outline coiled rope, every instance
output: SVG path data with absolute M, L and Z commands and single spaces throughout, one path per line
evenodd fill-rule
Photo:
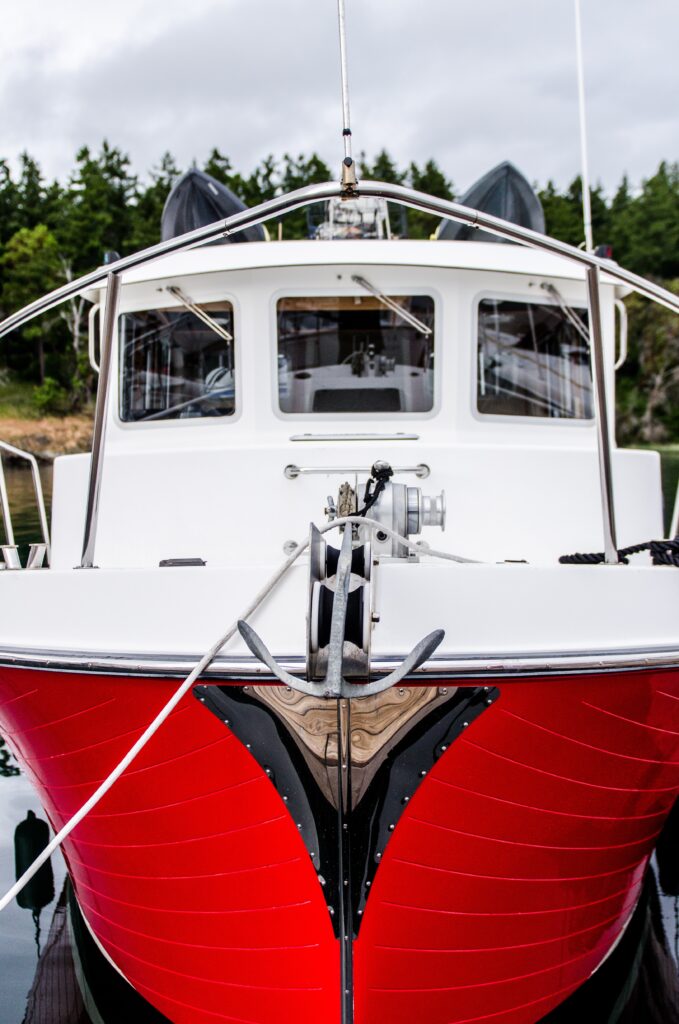
M 621 563 L 629 564 L 629 556 L 646 551 L 650 553 L 654 565 L 667 565 L 679 567 L 679 537 L 669 540 L 649 541 L 619 549 L 617 553 Z M 599 564 L 604 562 L 605 556 L 603 552 L 594 553 L 576 553 L 569 555 L 564 555 L 559 558 L 560 564 Z

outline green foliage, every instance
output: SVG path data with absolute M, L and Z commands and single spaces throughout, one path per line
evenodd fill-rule
M 679 437 L 679 326 L 676 315 L 664 307 L 633 295 L 627 301 L 630 324 L 630 339 L 629 356 L 618 380 L 618 418 L 620 434 L 626 440 L 657 444 Z M 679 294 L 679 280 L 665 282 L 669 289 Z
M 33 395 L 34 385 L 29 382 L 20 380 L 4 368 L 0 373 L 0 420 L 8 418 L 29 419 L 36 417 L 36 409 L 33 402 Z
M 441 169 L 433 159 L 428 160 L 421 168 L 413 162 L 405 169 L 400 168 L 384 148 L 378 153 L 373 162 L 368 161 L 365 153 L 361 153 L 358 163 L 359 177 L 399 185 L 406 184 L 415 189 L 437 197 L 448 199 L 454 198 L 453 186 Z M 437 228 L 440 219 L 390 203 L 389 210 L 392 231 L 395 235 L 416 238 L 429 238 Z
M 159 241 L 161 213 L 169 192 L 182 170 L 168 152 L 143 180 L 132 171 L 128 155 L 105 140 L 97 152 L 85 146 L 76 153 L 74 168 L 66 183 L 45 181 L 38 163 L 27 153 L 20 154 L 14 176 L 7 161 L 0 158 L 0 315 L 6 315 L 50 289 L 101 264 L 106 250 L 124 254 Z M 0 414 L 35 415 L 36 409 L 73 409 L 89 402 L 94 379 L 86 356 L 84 306 L 82 299 L 74 302 L 0 343 L 0 366 L 10 369 L 9 379 L 0 381 Z M 594 242 L 612 244 L 616 260 L 636 272 L 661 279 L 679 279 L 679 163 L 664 163 L 637 187 L 624 178 L 610 200 L 599 185 L 591 192 Z M 618 380 L 619 435 L 627 441 L 679 440 L 679 339 L 673 318 L 658 307 L 630 299 L 630 357 Z M 310 183 L 339 179 L 339 166 L 328 167 L 318 154 L 268 155 L 246 173 L 235 169 L 229 157 L 214 147 L 203 165 L 205 170 L 227 186 L 249 207 Z M 433 159 L 401 166 L 384 148 L 370 158 L 363 152 L 358 159 L 358 176 L 409 186 L 441 198 L 454 198 L 453 183 Z M 576 245 L 582 244 L 582 185 L 578 176 L 563 191 L 550 182 L 540 192 L 548 233 Z M 427 239 L 437 227 L 437 219 L 391 205 L 390 214 L 393 234 Z M 296 211 L 267 226 L 273 237 L 302 238 L 309 234 L 307 211 Z M 32 387 L 42 382 L 34 400 Z
M 436 197 L 450 200 L 454 198 L 453 184 L 446 177 L 434 160 L 430 159 L 420 169 L 413 161 L 410 165 L 408 175 L 409 184 L 415 189 Z M 408 233 L 411 238 L 428 238 L 435 232 L 440 219 L 413 210 L 408 210 Z
M 61 211 L 57 233 L 65 255 L 77 274 L 100 265 L 107 250 L 122 253 L 127 250 L 133 231 L 133 205 L 137 198 L 137 179 L 129 173 L 130 158 L 104 140 L 100 153 L 95 157 L 86 146 L 76 155 L 76 167 L 62 196 Z
M 407 175 L 406 171 L 399 170 L 395 162 L 384 148 L 377 155 L 372 163 L 367 158 L 365 152 L 361 152 L 358 163 L 358 171 L 359 177 L 394 184 L 403 184 Z
M 9 240 L 0 259 L 0 267 L 2 271 L 2 290 L 0 294 L 0 305 L 9 312 L 22 307 L 45 292 L 53 289 L 61 282 L 58 246 L 54 236 L 45 225 L 39 224 L 33 228 L 21 227 Z M 23 340 L 34 342 L 34 360 L 29 363 L 32 372 L 42 384 L 46 371 L 45 348 L 45 318 L 29 323 L 22 331 Z
M 663 162 L 655 175 L 644 181 L 640 195 L 628 204 L 621 221 L 627 232 L 627 250 L 624 254 L 625 265 L 639 273 L 650 274 L 663 278 L 671 278 L 679 276 L 679 164 L 669 165 Z
M 5 244 L 15 231 L 18 205 L 17 187 L 12 178 L 7 160 L 0 160 L 0 246 Z
M 234 172 L 230 159 L 217 149 L 213 149 L 203 168 L 209 174 L 232 190 L 247 206 L 251 207 L 308 184 L 324 182 L 333 178 L 329 168 L 315 152 L 308 158 L 301 154 L 297 158 L 285 153 L 280 165 L 272 155 L 267 155 L 248 177 Z M 271 222 L 266 226 L 270 236 L 277 237 L 279 230 L 285 239 L 306 238 L 309 233 L 309 224 L 306 210 L 291 212 L 280 221 Z
M 131 251 L 150 246 L 159 241 L 161 217 L 165 203 L 173 185 L 181 173 L 171 153 L 167 152 L 162 156 L 157 167 L 150 171 L 150 184 L 144 189 L 137 187 L 136 200 L 132 207 L 131 228 L 129 247 Z
M 17 309 L 60 284 L 61 270 L 58 245 L 53 233 L 42 223 L 32 228 L 22 227 L 9 240 L 0 259 L 3 270 L 2 306 L 9 310 Z
M 365 152 L 361 152 L 358 161 L 358 177 L 376 181 L 400 185 L 405 183 L 407 172 L 399 169 L 394 161 L 384 148 L 377 155 L 372 163 L 367 158 Z M 391 228 L 393 235 L 402 236 L 407 234 L 408 213 L 405 208 L 388 202 L 388 209 Z
M 33 388 L 33 402 L 40 415 L 55 414 L 64 414 L 70 411 L 71 405 L 68 392 L 54 378 L 47 376 L 42 384 Z
M 302 187 L 307 184 L 321 183 L 332 180 L 333 176 L 329 168 L 315 152 L 307 159 L 301 153 L 296 159 L 286 153 L 283 158 L 283 165 L 279 188 L 280 192 L 285 193 Z M 309 236 L 309 214 L 306 209 L 292 212 L 282 220 L 282 232 L 284 238 L 303 238 Z
M 571 182 L 565 193 L 559 193 L 553 182 L 549 181 L 545 189 L 538 192 L 545 213 L 546 233 L 575 246 L 581 245 L 584 241 L 582 194 L 582 182 L 579 175 Z M 593 233 L 595 244 L 610 243 L 609 231 L 610 225 L 609 211 L 605 199 L 602 186 L 598 185 L 591 190 L 591 204 Z

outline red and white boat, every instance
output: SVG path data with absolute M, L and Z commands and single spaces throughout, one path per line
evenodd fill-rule
M 534 1024 L 595 978 L 628 929 L 659 834 L 679 792 L 679 577 L 672 543 L 658 543 L 622 562 L 618 549 L 664 535 L 659 458 L 653 452 L 618 450 L 613 437 L 617 303 L 631 288 L 678 311 L 678 298 L 600 258 L 484 212 L 381 183 L 345 183 L 312 186 L 117 261 L 8 318 L 2 334 L 78 291 L 93 299 L 92 343 L 101 342 L 101 374 L 92 454 L 56 459 L 50 533 L 23 570 L 10 543 L 0 580 L 0 730 L 36 787 L 55 832 L 72 819 L 152 722 L 157 724 L 130 765 L 62 843 L 79 910 L 101 952 L 154 1011 L 176 1024 L 350 1022 L 357 1024 Z M 399 203 L 495 233 L 498 241 L 362 239 L 196 246 L 309 203 L 362 203 Z M 602 551 L 593 564 L 562 564 L 560 555 Z M 177 706 L 156 719 L 187 677 Z

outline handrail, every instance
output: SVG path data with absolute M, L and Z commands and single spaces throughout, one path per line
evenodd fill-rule
M 679 297 L 649 281 L 591 253 L 508 221 L 448 200 L 436 198 L 403 186 L 368 181 L 356 186 L 331 182 L 307 186 L 226 218 L 120 259 L 64 285 L 0 322 L 0 337 L 82 291 L 108 280 L 108 286 L 119 285 L 122 273 L 173 253 L 183 251 L 269 220 L 284 213 L 331 198 L 358 198 L 365 196 L 381 198 L 430 214 L 459 221 L 517 243 L 564 258 L 585 268 L 593 352 L 593 373 L 597 411 L 597 439 L 606 562 L 617 562 L 611 457 L 611 440 L 605 391 L 603 341 L 600 306 L 600 272 L 604 272 L 612 279 L 628 286 L 642 295 L 679 313 Z M 106 391 L 112 348 L 113 323 L 110 326 L 106 358 L 101 358 L 103 374 L 100 378 L 82 565 L 91 567 L 97 516 L 97 501 L 100 485 Z M 106 305 L 111 309 L 117 304 L 109 300 Z
M 65 284 L 23 308 L 0 322 L 0 337 L 86 289 L 102 284 L 110 273 L 121 274 L 174 253 L 187 250 L 267 221 L 288 212 L 332 198 L 359 198 L 365 196 L 380 198 L 433 215 L 458 221 L 521 244 L 562 257 L 583 267 L 597 267 L 619 283 L 627 285 L 640 294 L 679 313 L 679 297 L 650 281 L 630 272 L 610 261 L 543 234 L 449 200 L 439 199 L 403 186 L 365 180 L 351 191 L 334 182 L 310 185 L 210 224 L 157 244 L 108 264 Z
M 620 321 L 620 338 L 619 353 L 614 365 L 614 370 L 617 372 L 624 364 L 626 360 L 628 352 L 628 315 L 626 307 L 622 299 L 615 299 L 615 307 L 619 315 Z
M 99 375 L 100 368 L 96 358 L 95 343 L 95 319 L 100 310 L 100 303 L 96 303 L 91 306 L 88 315 L 88 354 L 90 365 L 95 372 Z
M 100 359 L 100 372 L 94 416 L 92 449 L 89 474 L 88 491 L 80 568 L 93 568 L 103 461 L 106 416 L 109 390 L 108 385 L 119 301 L 120 289 L 120 275 L 110 272 L 108 276 Z
M 2 451 L 29 462 L 31 470 L 42 535 L 46 550 L 46 558 L 48 565 L 50 560 L 50 539 L 44 497 L 38 464 L 35 456 L 12 445 L 7 442 L 0 441 L 0 506 L 2 511 L 7 541 L 10 546 L 14 546 L 14 535 L 2 461 Z
M 606 396 L 602 322 L 600 302 L 600 272 L 598 267 L 588 267 L 587 272 L 587 283 L 590 331 L 592 354 L 591 360 L 595 399 L 598 413 L 596 419 L 604 540 L 604 559 L 607 564 L 617 564 L 619 561 L 616 531 L 611 456 L 612 447 Z
M 0 511 L 2 515 L 5 533 L 6 544 L 10 546 L 15 546 L 15 541 L 14 534 L 5 476 L 1 455 L 0 457 Z
M 371 467 L 347 466 L 319 466 L 311 467 L 289 464 L 285 466 L 283 473 L 286 479 L 293 480 L 305 475 L 324 475 L 357 473 L 371 475 Z M 430 467 L 423 462 L 413 466 L 404 466 L 392 467 L 393 473 L 414 475 L 421 479 L 426 479 L 430 474 Z

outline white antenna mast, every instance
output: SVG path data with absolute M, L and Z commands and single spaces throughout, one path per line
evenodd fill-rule
M 586 250 L 590 252 L 594 250 L 592 227 L 591 200 L 588 166 L 584 75 L 581 20 L 580 13 L 580 0 L 574 0 L 575 8 L 575 21 L 579 109 L 581 158 L 582 201 Z
M 342 185 L 347 192 L 352 192 L 357 184 L 355 165 L 352 154 L 352 135 L 350 123 L 350 114 L 346 41 L 345 7 L 344 0 L 338 0 L 338 12 L 341 74 L 343 135 L 344 149 L 344 158 L 342 164 Z

